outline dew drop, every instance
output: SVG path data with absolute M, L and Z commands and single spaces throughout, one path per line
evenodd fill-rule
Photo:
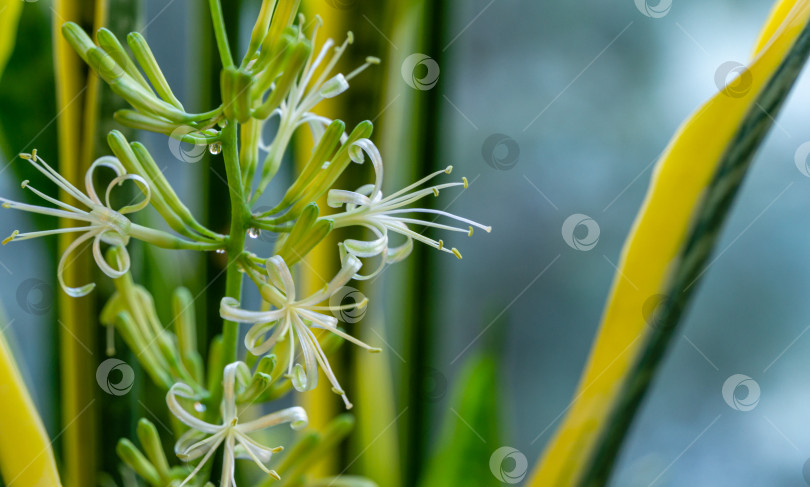
M 217 125 L 221 128 L 222 128 L 226 127 L 228 123 L 227 119 L 223 119 L 219 121 L 218 120 Z
M 200 402 L 195 402 L 194 404 L 194 408 L 196 412 L 202 413 L 206 411 L 206 407 Z
M 219 155 L 222 151 L 222 147 L 221 142 L 217 141 L 209 145 L 208 149 L 211 155 Z
M 223 249 L 216 249 L 216 253 L 219 254 L 225 254 L 225 250 Z
M 260 230 L 256 228 L 250 228 L 248 231 L 248 235 L 251 239 L 255 239 L 259 237 L 260 235 Z

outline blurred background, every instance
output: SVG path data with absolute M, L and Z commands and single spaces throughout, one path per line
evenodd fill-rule
M 343 346 L 341 371 L 347 391 L 356 391 L 358 429 L 329 468 L 361 474 L 400 477 L 380 485 L 463 485 L 437 481 L 452 471 L 479 472 L 464 485 L 523 484 L 521 457 L 533 466 L 572 401 L 626 237 L 645 194 L 654 162 L 681 122 L 733 75 L 734 63 L 744 63 L 771 4 L 757 1 L 665 1 L 652 11 L 641 2 L 541 2 L 498 0 L 411 2 L 352 0 L 304 1 L 307 13 L 321 12 L 330 33 L 354 32 L 356 41 L 342 71 L 359 65 L 367 54 L 382 58 L 382 64 L 361 74 L 343 100 L 326 108 L 352 124 L 367 118 L 375 123 L 375 140 L 387 165 L 387 191 L 450 164 L 471 183 L 463 194 L 444 191 L 435 206 L 492 226 L 492 233 L 444 240 L 464 253 L 463 261 L 421 248 L 409 262 L 392 267 L 362 291 L 373 299 L 357 333 L 386 352 L 371 359 Z M 810 77 L 801 77 L 747 178 L 695 300 L 623 450 L 611 485 L 810 485 L 810 333 L 810 174 L 802 144 L 810 140 Z M 55 295 L 55 242 L 40 240 L 0 248 L 0 296 L 8 314 L 10 334 L 52 437 L 59 433 Z M 0 176 L 0 195 L 20 201 L 21 151 L 54 149 L 55 143 L 50 1 L 40 0 L 25 5 L 16 47 L 0 85 L 0 121 L 5 162 Z M 111 1 L 111 23 L 144 32 L 176 94 L 193 110 L 209 108 L 216 67 L 203 2 L 148 0 L 140 3 Z M 163 137 L 140 134 L 183 195 L 213 221 L 226 219 L 216 160 L 190 165 L 176 160 Z M 163 262 L 159 279 L 140 270 L 144 280 L 171 288 L 179 282 L 215 295 L 217 259 L 188 256 L 172 261 L 158 252 L 146 262 Z M 721 392 L 725 381 L 737 373 L 751 377 L 761 388 L 757 404 L 747 412 L 731 407 Z M 242 47 L 258 8 L 258 0 L 241 0 L 225 7 L 231 25 L 241 31 Z M 43 223 L 15 212 L 2 212 L 0 233 L 39 228 Z M 209 333 L 218 332 L 219 321 L 210 318 Z M 385 461 L 398 458 L 397 475 Z M 115 419 L 116 405 L 100 413 Z M 219 306 L 214 298 L 207 303 L 209 313 Z M 103 339 L 95 354 L 103 360 Z

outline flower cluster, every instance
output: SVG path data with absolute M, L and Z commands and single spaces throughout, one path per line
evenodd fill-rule
M 114 155 L 101 157 L 87 168 L 83 193 L 33 152 L 20 156 L 59 187 L 76 205 L 43 193 L 24 181 L 22 186 L 54 206 L 38 206 L 1 199 L 3 206 L 86 224 L 12 235 L 2 243 L 56 234 L 81 233 L 64 251 L 58 266 L 58 280 L 67 294 L 76 297 L 91 293 L 94 283 L 72 288 L 65 282 L 66 268 L 84 243 L 92 240 L 92 255 L 102 272 L 114 280 L 116 291 L 103 310 L 102 323 L 119 331 L 155 384 L 165 389 L 168 410 L 175 417 L 175 454 L 186 466 L 170 468 L 151 422 L 138 425 L 144 456 L 130 440 L 120 440 L 118 452 L 123 462 L 152 485 L 202 485 L 207 479 L 209 461 L 222 446 L 221 486 L 235 486 L 236 458 L 250 459 L 269 476 L 279 478 L 283 471 L 269 468 L 280 447 L 269 448 L 250 436 L 269 427 L 287 422 L 295 429 L 307 426 L 307 413 L 298 406 L 253 418 L 248 408 L 279 398 L 292 388 L 301 392 L 316 388 L 320 370 L 348 408 L 353 407 L 330 365 L 327 339 L 346 340 L 370 352 L 381 352 L 340 328 L 337 316 L 362 313 L 368 300 L 335 305 L 329 303 L 353 280 L 369 280 L 410 254 L 415 241 L 461 258 L 459 250 L 423 233 L 429 229 L 472 234 L 475 227 L 490 233 L 492 228 L 442 210 L 414 207 L 416 202 L 449 188 L 469 186 L 466 179 L 433 185 L 432 179 L 452 172 L 449 166 L 387 196 L 382 193 L 383 160 L 371 137 L 373 124 L 364 121 L 348 132 L 344 123 L 314 113 L 317 103 L 347 91 L 350 80 L 379 60 L 372 58 L 346 75 L 335 70 L 352 39 L 351 32 L 339 46 L 330 38 L 314 50 L 321 21 L 317 16 L 309 28 L 298 14 L 298 0 L 265 0 L 241 63 L 235 63 L 227 43 L 218 0 L 211 1 L 211 8 L 223 68 L 220 79 L 223 104 L 205 113 L 188 113 L 172 92 L 143 36 L 134 33 L 126 37 L 133 59 L 113 34 L 103 28 L 96 34 L 97 44 L 75 23 L 64 24 L 63 36 L 108 85 L 133 107 L 116 113 L 116 120 L 129 127 L 161 133 L 186 142 L 211 145 L 211 154 L 224 157 L 232 216 L 228 236 L 216 233 L 197 222 L 177 195 L 146 148 L 113 130 L 107 139 Z M 174 294 L 174 334 L 161 324 L 150 292 L 132 282 L 127 244 L 133 238 L 158 247 L 227 253 L 226 294 L 220 301 L 220 317 L 224 320 L 222 334 L 211 342 L 208 365 L 204 367 L 197 344 L 192 296 L 182 288 Z M 338 228 L 357 228 L 358 236 L 342 240 L 334 257 L 341 262 L 339 271 L 319 290 L 301 297 L 296 284 L 294 266 Z M 308 124 L 316 145 L 280 201 L 269 211 L 257 211 L 261 195 L 276 175 L 292 138 Z M 373 169 L 374 181 L 353 191 L 340 188 L 337 181 L 351 163 L 363 164 L 368 159 Z M 273 255 L 261 257 L 247 250 L 251 239 L 259 229 L 281 234 Z M 152 206 L 174 233 L 144 226 L 130 220 L 130 214 Z M 240 290 L 245 276 L 254 283 L 263 302 L 258 310 L 247 309 Z M 127 182 L 135 183 L 139 195 L 127 205 L 114 204 L 126 194 L 113 195 L 113 190 Z M 279 116 L 279 127 L 272 142 L 266 146 L 260 137 L 267 119 Z M 96 191 L 96 173 L 101 167 L 113 171 L 102 199 Z M 239 323 L 251 324 L 244 338 L 244 361 L 240 361 Z M 378 259 L 372 271 L 362 275 L 363 259 Z M 318 202 L 325 196 L 334 213 L 324 214 Z M 373 235 L 368 241 L 358 235 L 368 231 Z M 392 244 L 392 233 L 405 240 Z M 342 485 L 355 485 L 350 477 Z M 267 153 L 260 165 L 259 152 Z M 285 458 L 284 467 L 296 462 Z

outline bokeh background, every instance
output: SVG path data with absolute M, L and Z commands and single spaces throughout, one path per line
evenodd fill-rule
M 376 298 L 367 316 L 370 341 L 384 344 L 394 398 L 390 406 L 395 423 L 376 424 L 361 437 L 370 440 L 395 432 L 407 485 L 415 482 L 446 437 L 470 436 L 481 443 L 468 460 L 487 472 L 479 485 L 502 485 L 487 463 L 497 448 L 510 445 L 533 466 L 569 405 L 595 333 L 625 238 L 643 199 L 655 161 L 680 123 L 732 75 L 728 62 L 745 62 L 770 2 L 676 0 L 666 9 L 650 12 L 632 1 L 535 2 L 512 0 L 434 1 L 411 10 L 405 1 L 330 0 L 320 4 L 325 18 L 355 32 L 354 61 L 373 54 L 384 61 L 353 83 L 348 120 L 374 119 L 383 158 L 393 161 L 387 187 L 450 163 L 472 183 L 461 197 L 447 190 L 435 206 L 493 226 L 493 233 L 444 240 L 464 253 L 461 263 L 446 254 L 418 252 L 411 263 L 394 267 L 365 292 Z M 746 180 L 692 306 L 623 449 L 612 486 L 685 485 L 810 486 L 810 378 L 810 172 L 800 147 L 810 139 L 810 77 L 801 76 Z M 0 294 L 9 318 L 11 334 L 51 436 L 59 433 L 54 300 L 54 242 L 34 241 L 0 248 Z M 24 105 L 43 119 L 54 111 L 48 29 L 50 1 L 28 3 L 16 50 L 1 85 L 5 155 L 53 144 L 53 127 L 12 122 Z M 176 93 L 195 110 L 208 94 L 204 44 L 209 27 L 194 0 L 148 0 L 140 6 L 138 21 Z M 217 166 L 204 174 L 174 159 L 163 138 L 142 135 L 198 210 L 225 202 L 218 194 L 201 197 Z M 464 369 L 483 356 L 493 358 L 494 375 L 486 390 L 496 404 L 470 419 L 454 401 L 469 382 Z M 746 374 L 760 386 L 759 402 L 749 411 L 734 410 L 721 395 L 724 382 L 734 374 Z M 2 212 L 0 234 L 43 224 L 22 214 Z M 16 170 L 4 164 L 0 179 L 0 195 L 22 199 Z M 340 461 L 354 471 L 366 468 L 351 459 L 375 454 L 373 442 L 354 439 L 352 452 Z M 258 1 L 234 2 L 244 33 L 258 8 Z M 562 223 L 579 213 L 596 223 L 577 226 L 566 242 Z M 346 369 L 366 367 L 346 351 Z M 36 67 L 37 77 L 24 76 L 22 66 Z M 189 263 L 168 268 L 180 274 Z

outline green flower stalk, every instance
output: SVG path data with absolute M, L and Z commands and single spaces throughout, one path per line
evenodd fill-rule
M 315 49 L 321 18 L 306 24 L 297 0 L 264 0 L 242 62 L 235 63 L 227 41 L 219 0 L 209 0 L 222 67 L 220 75 L 221 105 L 203 113 L 188 113 L 167 82 L 145 38 L 136 32 L 127 37 L 128 54 L 123 44 L 107 29 L 97 31 L 97 45 L 76 23 L 64 23 L 63 36 L 89 66 L 133 108 L 118 111 L 114 118 L 125 126 L 164 134 L 178 141 L 208 146 L 210 154 L 224 157 L 231 208 L 230 231 L 222 236 L 197 221 L 167 180 L 147 148 L 114 130 L 106 138 L 113 154 L 99 158 L 90 166 L 85 178 L 85 193 L 73 186 L 34 152 L 21 157 L 86 208 L 81 209 L 22 184 L 53 207 L 29 205 L 0 198 L 4 207 L 85 222 L 84 226 L 14 234 L 2 243 L 56 234 L 80 233 L 62 256 L 57 271 L 62 289 L 73 298 L 89 294 L 96 284 L 71 287 L 62 279 L 66 262 L 83 244 L 92 241 L 92 252 L 99 269 L 114 281 L 116 291 L 102 310 L 101 323 L 118 331 L 150 379 L 166 393 L 167 408 L 174 420 L 175 454 L 183 464 L 172 466 L 163 450 L 157 428 L 143 419 L 136 430 L 141 448 L 123 438 L 116 449 L 123 463 L 152 486 L 210 485 L 212 457 L 222 448 L 221 486 L 236 486 L 236 458 L 250 459 L 267 475 L 261 485 L 292 472 L 280 485 L 373 486 L 365 479 L 348 476 L 323 479 L 308 478 L 306 467 L 312 458 L 347 434 L 353 422 L 345 417 L 336 419 L 333 428 L 321 433 L 309 432 L 282 458 L 277 471 L 270 467 L 282 447 L 267 447 L 250 435 L 284 422 L 299 430 L 309 422 L 304 408 L 294 407 L 254 417 L 247 409 L 279 398 L 289 392 L 316 389 L 320 370 L 349 409 L 352 405 L 331 368 L 328 357 L 344 339 L 371 352 L 381 352 L 339 328 L 337 316 L 365 310 L 367 300 L 339 306 L 329 302 L 349 282 L 378 276 L 388 264 L 407 258 L 415 240 L 461 258 L 459 250 L 416 231 L 414 227 L 472 234 L 475 227 L 489 232 L 492 228 L 444 211 L 412 207 L 413 203 L 447 188 L 468 186 L 466 180 L 426 186 L 433 178 L 452 172 L 450 166 L 386 197 L 382 194 L 383 160 L 371 138 L 373 126 L 366 120 L 347 132 L 345 124 L 313 112 L 320 102 L 346 92 L 352 79 L 380 60 L 373 57 L 346 75 L 335 70 L 353 38 L 350 32 L 340 45 L 328 38 Z M 212 339 L 205 366 L 197 347 L 192 295 L 180 288 L 173 297 L 174 318 L 168 328 L 158 317 L 151 293 L 133 281 L 127 244 L 133 238 L 161 248 L 227 253 L 226 294 L 221 299 L 222 334 Z M 296 291 L 295 265 L 321 244 L 334 228 L 370 229 L 373 240 L 345 239 L 333 253 L 342 266 L 321 290 L 301 298 Z M 260 211 L 255 207 L 280 168 L 290 143 L 302 127 L 308 127 L 315 143 L 308 162 L 270 211 Z M 374 182 L 351 191 L 338 187 L 339 178 L 352 163 L 363 164 L 367 158 L 375 171 Z M 258 256 L 248 249 L 259 231 L 279 233 L 280 242 L 272 256 Z M 156 210 L 174 233 L 137 224 L 130 216 L 150 205 Z M 112 192 L 127 181 L 135 184 L 140 194 L 131 204 L 114 207 Z M 259 310 L 244 309 L 241 294 L 246 276 L 256 287 L 264 303 Z M 112 171 L 113 178 L 101 195 L 96 190 L 94 176 L 100 167 Z M 279 129 L 268 146 L 260 138 L 268 118 L 279 117 Z M 359 273 L 366 258 L 380 258 L 376 269 L 366 275 Z M 238 344 L 238 323 L 251 323 L 242 348 Z M 317 202 L 326 195 L 330 207 L 344 211 L 324 215 Z M 389 233 L 398 233 L 406 241 L 394 247 L 389 243 Z M 441 216 L 465 227 L 436 223 Z M 112 339 L 107 350 L 115 353 Z

